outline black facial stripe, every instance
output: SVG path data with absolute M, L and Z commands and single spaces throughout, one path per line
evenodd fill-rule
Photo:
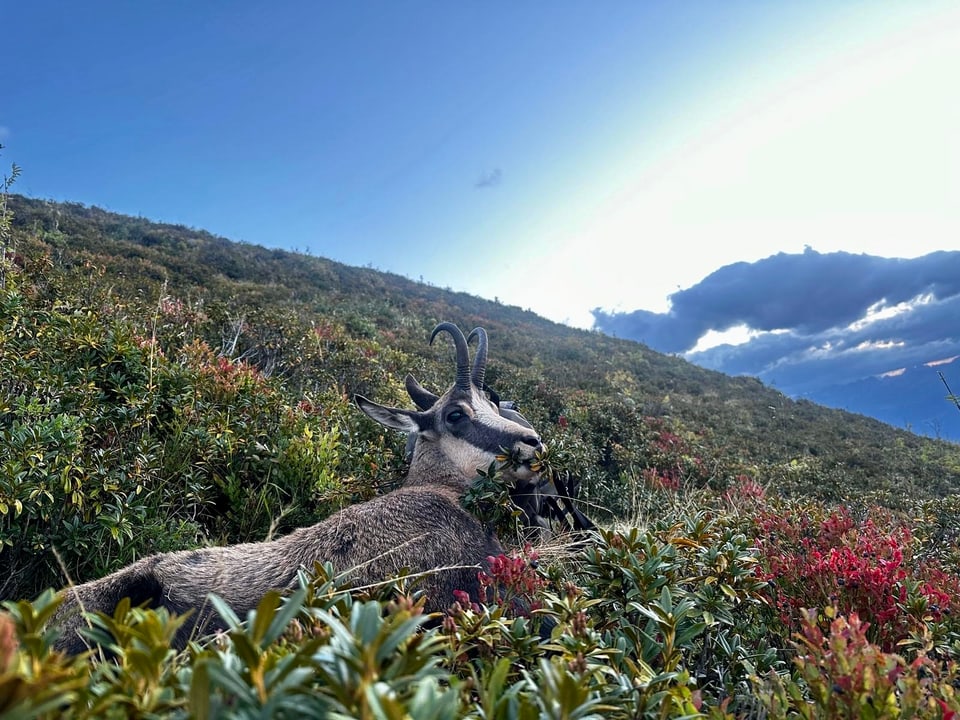
M 476 447 L 494 453 L 498 452 L 500 448 L 511 450 L 516 443 L 534 438 L 535 434 L 528 431 L 524 432 L 523 428 L 510 429 L 488 425 L 475 417 L 468 430 L 460 438 Z

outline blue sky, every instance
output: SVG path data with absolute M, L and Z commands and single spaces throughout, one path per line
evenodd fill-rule
M 589 327 L 593 310 L 666 312 L 670 293 L 692 287 L 722 266 L 805 249 L 910 258 L 960 246 L 960 94 L 953 89 L 960 71 L 960 4 L 933 0 L 894 2 L 352 2 L 34 2 L 9 3 L 3 12 L 0 130 L 4 164 L 15 160 L 24 170 L 17 191 L 209 230 L 225 237 L 367 265 L 525 307 L 557 321 Z

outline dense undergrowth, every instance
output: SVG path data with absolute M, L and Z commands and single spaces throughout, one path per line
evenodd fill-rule
M 764 425 L 729 388 L 649 375 L 681 368 L 646 351 L 601 353 L 561 339 L 551 345 L 556 356 L 523 360 L 525 339 L 502 317 L 489 318 L 449 294 L 370 305 L 369 294 L 295 294 L 266 272 L 257 284 L 242 259 L 228 244 L 200 243 L 161 227 L 148 233 L 132 221 L 106 231 L 64 214 L 53 227 L 37 220 L 12 227 L 0 258 L 0 565 L 0 711 L 12 717 L 310 717 L 414 718 L 753 717 L 954 717 L 960 641 L 957 457 L 952 447 L 901 433 L 873 436 L 856 423 L 847 428 L 845 460 L 804 432 L 806 405 L 778 405 L 794 419 Z M 453 596 L 442 619 L 422 616 L 414 584 L 403 579 L 353 594 L 335 578 L 343 568 L 317 567 L 292 597 L 267 596 L 252 618 L 232 618 L 233 630 L 177 653 L 169 647 L 179 619 L 127 606 L 93 621 L 90 632 L 111 657 L 63 658 L 50 650 L 53 589 L 102 575 L 150 552 L 266 538 L 321 519 L 337 508 L 390 489 L 403 474 L 403 440 L 362 417 L 349 398 L 358 391 L 391 405 L 407 405 L 402 379 L 409 370 L 435 390 L 451 382 L 449 350 L 425 347 L 432 323 L 444 318 L 491 332 L 490 378 L 504 397 L 515 398 L 549 444 L 551 465 L 582 478 L 582 506 L 604 527 L 583 546 L 522 548 L 491 562 L 484 602 Z M 212 256 L 224 274 L 188 279 L 196 264 L 173 276 L 155 252 L 169 244 Z M 704 419 L 720 406 L 750 426 L 734 438 Z M 882 446 L 889 475 L 866 450 Z M 141 228 L 136 242 L 117 238 Z
M 122 604 L 112 617 L 97 616 L 89 633 L 113 658 L 66 658 L 50 651 L 51 631 L 44 626 L 56 603 L 48 592 L 32 602 L 7 603 L 0 625 L 0 709 L 19 717 L 290 717 L 422 718 L 913 717 L 948 718 L 960 709 L 957 694 L 960 636 L 955 573 L 947 572 L 938 557 L 957 548 L 915 538 L 896 520 L 890 533 L 879 533 L 868 517 L 854 523 L 847 512 L 814 504 L 783 506 L 746 481 L 724 493 L 653 490 L 658 515 L 598 531 L 584 547 L 527 549 L 492 560 L 482 603 L 456 595 L 440 624 L 422 615 L 414 587 L 402 579 L 356 594 L 337 584 L 332 567 L 318 567 L 289 598 L 269 594 L 250 617 L 239 619 L 223 608 L 232 630 L 194 643 L 180 654 L 169 648 L 179 619 Z M 876 548 L 824 572 L 823 556 L 842 556 Z M 775 518 L 785 535 L 771 544 L 768 524 Z M 805 537 L 817 546 L 803 551 Z

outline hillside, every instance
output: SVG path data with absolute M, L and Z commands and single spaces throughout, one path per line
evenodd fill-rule
M 465 327 L 484 325 L 492 338 L 491 381 L 537 417 L 555 425 L 561 416 L 576 418 L 585 441 L 604 443 L 592 468 L 584 461 L 578 469 L 594 482 L 615 483 L 622 473 L 637 474 L 649 459 L 645 448 L 629 446 L 644 434 L 635 432 L 638 426 L 663 426 L 689 438 L 715 469 L 699 472 L 698 481 L 724 481 L 730 474 L 745 472 L 788 493 L 799 489 L 834 497 L 873 491 L 896 498 L 933 497 L 960 490 L 960 447 L 927 439 L 862 416 L 790 399 L 752 379 L 727 377 L 634 343 L 556 324 L 523 310 L 367 268 L 350 267 L 326 259 L 234 242 L 201 231 L 118 215 L 95 208 L 13 196 L 11 202 L 20 253 L 32 259 L 42 256 L 65 277 L 84 281 L 88 295 L 98 286 L 149 317 L 162 295 L 204 310 L 206 320 L 194 329 L 214 347 L 219 347 L 240 317 L 245 324 L 232 353 L 307 387 L 309 380 L 295 354 L 298 333 L 329 320 L 342 325 L 351 337 L 366 339 L 417 358 L 413 372 L 423 374 L 433 354 L 424 342 L 435 322 L 446 319 Z M 355 391 L 351 378 L 344 377 L 344 390 Z
M 945 718 L 960 712 L 960 589 L 958 536 L 960 461 L 958 446 L 914 435 L 865 417 L 789 399 L 752 379 L 727 377 L 627 341 L 559 326 L 527 312 L 384 273 L 224 240 L 198 231 L 81 207 L 13 197 L 15 227 L 0 257 L 0 601 L 0 714 L 36 717 L 430 717 L 434 718 L 899 717 Z M 406 467 L 403 436 L 362 416 L 350 397 L 359 391 L 386 405 L 411 405 L 402 381 L 408 371 L 437 391 L 451 383 L 450 344 L 425 342 L 439 319 L 489 329 L 488 381 L 507 398 L 516 399 L 550 448 L 543 465 L 581 478 L 580 504 L 601 526 L 587 536 L 528 545 L 500 500 L 507 489 L 484 473 L 461 502 L 504 542 L 505 552 L 477 563 L 478 596 L 455 589 L 439 614 L 427 617 L 414 575 L 350 587 L 352 568 L 304 567 L 286 598 L 269 591 L 245 619 L 210 597 L 229 630 L 174 650 L 182 616 L 121 602 L 82 632 L 108 652 L 68 657 L 52 650 L 58 587 L 103 576 L 151 554 L 274 538 L 393 488 Z

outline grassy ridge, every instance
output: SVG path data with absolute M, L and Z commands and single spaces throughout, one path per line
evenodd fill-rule
M 447 319 L 466 327 L 484 324 L 492 341 L 492 379 L 515 383 L 507 390 L 552 415 L 537 420 L 555 422 L 560 412 L 587 401 L 617 403 L 617 413 L 665 419 L 709 436 L 718 451 L 745 464 L 765 468 L 800 460 L 820 466 L 832 477 L 828 491 L 876 491 L 909 498 L 938 496 L 960 488 L 960 446 L 919 437 L 862 416 L 790 399 L 752 379 L 728 377 L 652 351 L 642 345 L 554 324 L 529 312 L 369 269 L 350 267 L 320 258 L 232 242 L 180 226 L 162 225 L 78 205 L 58 204 L 13 196 L 11 201 L 20 243 L 45 256 L 80 283 L 90 283 L 90 268 L 95 268 L 113 296 L 131 305 L 132 315 L 146 321 L 163 295 L 202 310 L 204 322 L 193 324 L 188 330 L 218 350 L 240 320 L 245 324 L 232 354 L 293 381 L 293 392 L 310 387 L 296 345 L 306 330 L 326 320 L 341 325 L 351 338 L 370 340 L 386 351 L 403 351 L 413 359 L 411 370 L 425 374 L 435 357 L 423 342 L 436 322 Z M 434 364 L 434 374 L 427 379 L 444 386 L 443 368 Z M 811 483 L 803 490 L 816 492 L 821 483 Z
M 366 717 L 759 717 L 944 717 L 960 708 L 954 692 L 960 643 L 957 523 L 960 449 L 861 417 L 792 401 L 751 379 L 725 377 L 632 343 L 556 325 L 527 312 L 368 269 L 221 240 L 206 233 L 85 208 L 11 196 L 12 242 L 0 266 L 0 593 L 9 611 L 0 617 L 0 710 L 29 716 Z M 486 327 L 492 340 L 488 379 L 504 396 L 517 400 L 551 448 L 551 462 L 583 478 L 583 501 L 606 528 L 586 550 L 571 554 L 556 546 L 498 558 L 490 570 L 490 594 L 482 604 L 455 597 L 442 624 L 422 632 L 414 593 L 403 581 L 354 597 L 323 567 L 288 601 L 268 596 L 254 621 L 178 656 L 168 646 L 177 620 L 123 606 L 91 632 L 111 647 L 119 663 L 64 659 L 51 654 L 43 625 L 55 601 L 43 590 L 101 575 L 151 551 L 263 538 L 305 524 L 389 488 L 403 472 L 403 439 L 362 418 L 349 399 L 357 391 L 389 404 L 407 405 L 402 379 L 411 370 L 428 388 L 443 389 L 451 382 L 450 349 L 424 342 L 438 320 Z

